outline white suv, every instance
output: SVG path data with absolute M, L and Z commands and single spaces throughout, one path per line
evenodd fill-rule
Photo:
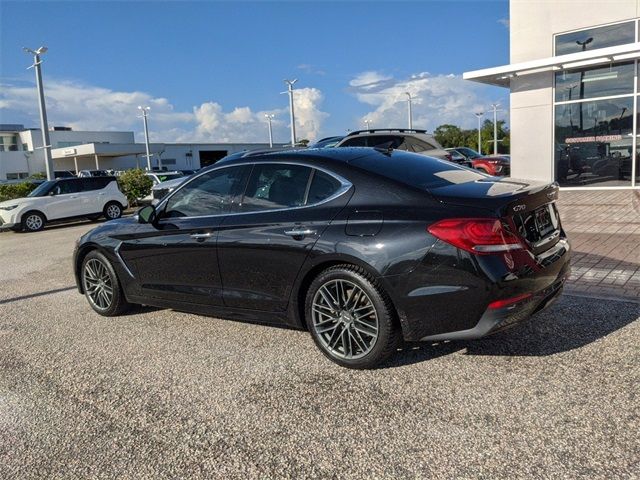
M 86 217 L 94 220 L 102 216 L 110 220 L 119 218 L 128 204 L 126 196 L 120 191 L 115 177 L 87 177 L 52 180 L 43 183 L 30 193 L 28 197 L 0 202 L 0 227 L 16 230 L 35 231 L 41 230 L 47 222 L 67 219 L 75 217 Z

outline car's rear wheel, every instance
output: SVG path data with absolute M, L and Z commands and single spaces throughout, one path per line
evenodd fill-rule
M 44 228 L 46 221 L 44 216 L 42 213 L 35 211 L 31 211 L 23 215 L 22 220 L 22 230 L 29 232 L 34 232 L 42 230 Z
M 396 351 L 400 340 L 400 333 L 395 321 L 395 311 L 388 297 L 375 280 L 362 269 L 349 265 L 342 265 L 327 269 L 312 282 L 306 295 L 305 314 L 308 327 L 316 344 L 327 357 L 336 363 L 349 368 L 371 368 L 376 366 Z
M 111 220 L 116 219 L 121 217 L 123 211 L 122 207 L 119 203 L 115 202 L 110 202 L 105 205 L 103 212 L 104 215 L 107 220 Z
M 81 277 L 83 289 L 91 307 L 99 314 L 105 316 L 116 316 L 123 313 L 131 306 L 124 296 L 119 280 L 111 264 L 103 254 L 97 251 L 91 251 L 83 260 L 81 271 Z

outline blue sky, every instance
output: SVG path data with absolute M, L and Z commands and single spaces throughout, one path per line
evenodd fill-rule
M 275 138 L 286 142 L 288 122 L 284 78 L 298 78 L 296 97 L 300 136 L 317 137 L 343 133 L 363 126 L 364 119 L 370 119 L 374 127 L 406 126 L 406 90 L 414 95 L 414 126 L 429 129 L 448 121 L 468 128 L 475 125 L 474 111 L 487 108 L 492 101 L 508 102 L 507 90 L 481 86 L 459 78 L 464 71 L 508 63 L 508 1 L 322 2 L 242 2 L 165 2 L 141 1 L 119 2 L 13 2 L 0 0 L 0 122 L 38 125 L 33 70 L 24 70 L 31 62 L 20 48 L 48 45 L 43 68 L 50 122 L 82 129 L 141 130 L 135 107 L 141 103 L 151 105 L 150 125 L 154 141 L 265 141 L 264 113 L 275 113 Z

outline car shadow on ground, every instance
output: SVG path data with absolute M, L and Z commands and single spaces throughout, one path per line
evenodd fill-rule
M 640 317 L 640 306 L 634 303 L 617 301 L 603 302 L 595 299 L 575 297 L 566 297 L 548 310 L 535 315 L 528 321 L 512 328 L 478 340 L 451 342 L 409 344 L 380 367 L 385 368 L 403 366 L 423 362 L 464 350 L 466 355 L 501 356 L 546 356 L 581 348 L 626 326 Z
M 57 293 L 68 291 L 76 289 L 76 286 L 66 286 L 68 287 L 63 287 L 40 292 L 33 293 L 5 299 L 0 299 L 0 305 L 6 304 L 19 301 L 26 300 L 39 297 Z

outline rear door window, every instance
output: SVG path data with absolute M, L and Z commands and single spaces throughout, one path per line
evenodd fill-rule
M 81 187 L 78 180 L 67 180 L 58 182 L 58 184 L 55 188 L 54 192 L 57 194 L 68 194 L 77 193 L 81 191 Z
M 312 168 L 299 165 L 279 164 L 256 164 L 253 168 L 241 205 L 241 211 L 246 212 L 290 208 L 304 205 Z

